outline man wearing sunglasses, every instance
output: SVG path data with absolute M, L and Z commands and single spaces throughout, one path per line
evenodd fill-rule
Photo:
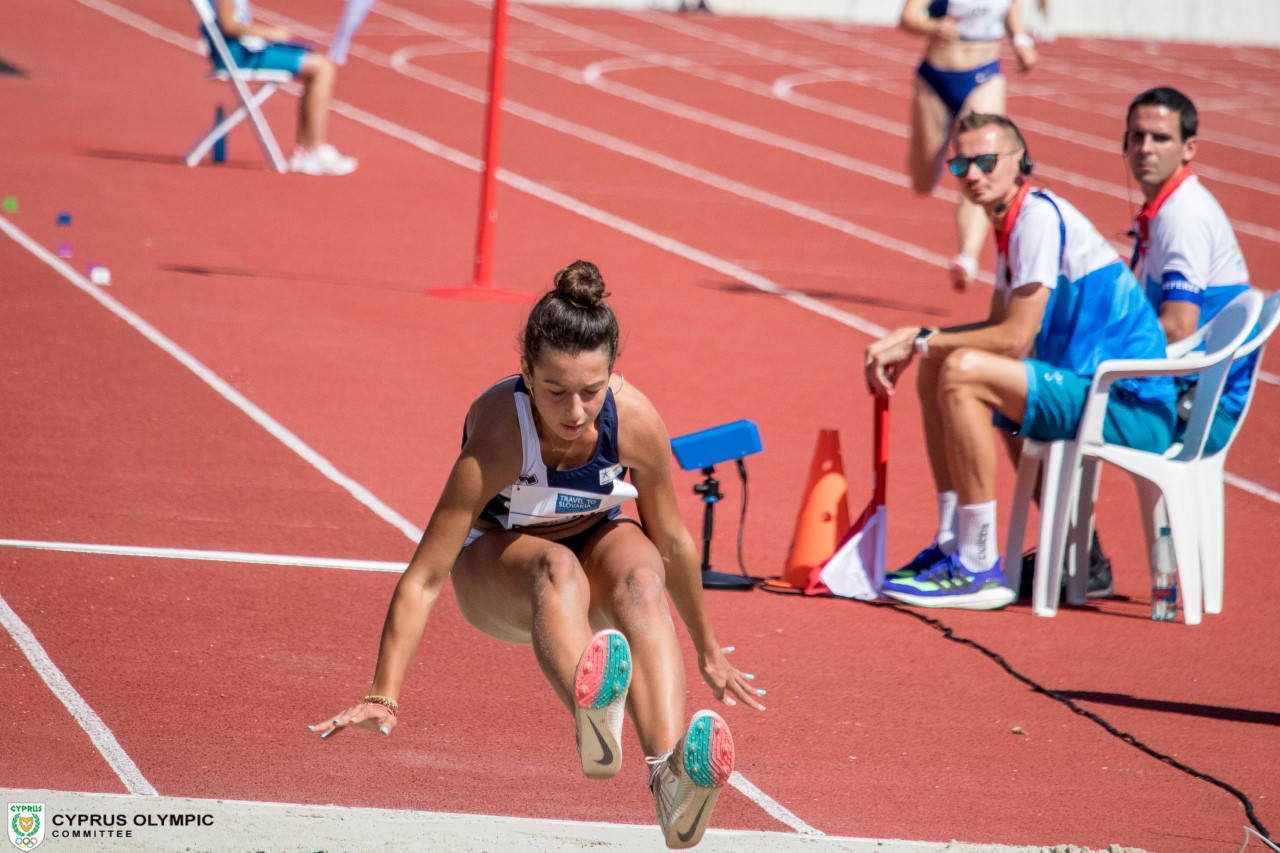
M 995 231 L 998 252 L 995 289 L 987 319 L 942 330 L 913 325 L 897 329 L 866 349 L 865 376 L 871 393 L 891 395 L 900 376 L 914 358 L 921 360 L 917 381 L 929 460 L 937 492 L 940 524 L 934 541 L 908 564 L 887 576 L 882 593 L 918 606 L 993 609 L 1010 604 L 1017 596 L 1006 583 L 996 530 L 995 484 L 998 456 L 992 422 L 1015 436 L 1047 441 L 1075 437 L 1094 370 L 1108 358 L 1163 358 L 1166 342 L 1156 314 L 1123 260 L 1078 210 L 1052 193 L 1031 187 L 1032 162 L 1018 127 L 1002 115 L 972 114 L 959 121 L 948 170 L 959 180 L 963 194 L 984 210 Z M 1173 441 L 1175 388 L 1168 377 L 1120 380 L 1113 386 L 1104 429 L 1106 440 L 1160 453 Z

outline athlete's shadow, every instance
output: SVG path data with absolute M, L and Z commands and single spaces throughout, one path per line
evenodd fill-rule
M 909 302 L 827 289 L 787 288 L 790 290 L 810 298 L 831 302 L 840 302 L 903 311 L 913 314 L 940 317 L 950 316 L 952 312 L 936 305 L 918 302 Z M 702 282 L 699 286 L 716 289 L 724 292 L 748 295 L 771 295 L 755 287 L 735 281 Z
M 80 153 L 85 156 L 101 159 L 134 162 L 161 165 L 186 167 L 184 155 L 151 152 L 104 149 L 83 149 Z M 231 169 L 249 171 L 273 171 L 263 160 L 247 159 L 241 160 L 229 159 L 221 163 L 206 162 L 201 166 L 208 168 Z
M 272 269 L 261 269 L 194 264 L 162 263 L 157 265 L 157 270 L 204 278 L 223 277 L 263 279 L 304 282 L 374 290 L 408 292 L 416 292 L 423 289 L 422 283 L 412 283 L 381 281 L 359 281 L 351 278 L 314 273 Z
M 1280 726 L 1280 712 L 1259 711 L 1211 705 L 1144 698 L 1118 693 L 1090 691 L 1055 690 L 1054 693 L 1070 699 L 1122 707 L 1195 716 L 1204 718 L 1276 726 Z

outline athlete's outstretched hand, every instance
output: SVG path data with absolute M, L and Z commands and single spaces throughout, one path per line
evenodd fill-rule
M 766 708 L 756 698 L 766 692 L 762 689 L 758 689 L 753 685 L 754 675 L 741 672 L 729 663 L 726 657 L 726 652 L 732 652 L 733 646 L 725 649 L 716 648 L 704 655 L 700 655 L 699 664 L 702 676 L 718 700 L 729 706 L 734 706 L 740 700 L 752 708 L 762 711 Z
M 397 724 L 397 717 L 390 709 L 382 705 L 363 701 L 350 707 L 337 715 L 322 722 L 308 726 L 309 730 L 319 733 L 322 738 L 327 739 L 333 734 L 349 727 L 360 728 L 379 732 L 388 736 Z

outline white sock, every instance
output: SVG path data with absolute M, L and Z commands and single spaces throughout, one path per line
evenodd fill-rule
M 956 526 L 957 509 L 958 501 L 957 494 L 953 489 L 937 493 L 937 498 L 939 518 L 939 527 L 935 539 L 935 543 L 944 554 L 949 554 L 955 551 L 957 547 Z
M 967 568 L 976 572 L 987 571 L 994 566 L 999 556 L 999 548 L 996 541 L 996 504 L 993 500 L 979 504 L 959 506 L 957 512 L 959 549 L 962 561 Z

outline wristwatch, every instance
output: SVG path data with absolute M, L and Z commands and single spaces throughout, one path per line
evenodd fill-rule
M 928 341 L 938 330 L 937 328 L 921 327 L 914 339 L 914 347 L 916 354 L 923 358 L 928 358 Z

